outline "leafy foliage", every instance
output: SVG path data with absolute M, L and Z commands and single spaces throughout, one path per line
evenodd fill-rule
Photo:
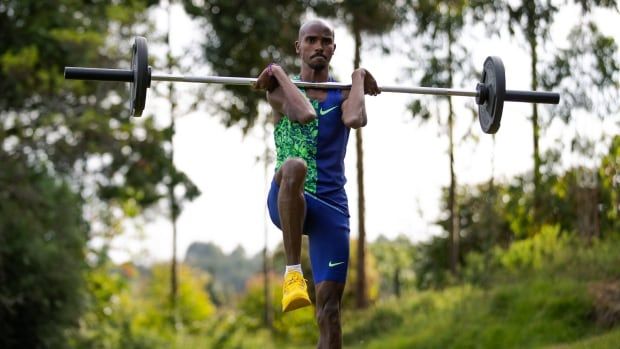
M 565 343 L 561 347 L 573 348 L 569 343 L 576 342 L 575 347 L 582 347 L 580 343 L 601 343 L 601 348 L 615 348 L 615 342 L 597 337 L 602 330 L 593 319 L 598 300 L 596 295 L 592 293 L 592 286 L 616 278 L 619 270 L 618 237 L 594 241 L 592 245 L 584 245 L 580 239 L 566 239 L 567 234 L 554 227 L 547 227 L 540 235 L 524 240 L 514 247 L 504 250 L 498 248 L 494 250 L 491 265 L 483 269 L 488 281 L 484 287 L 467 283 L 438 291 L 417 293 L 378 304 L 375 309 L 356 313 L 345 321 L 344 337 L 348 339 L 349 346 L 363 348 L 445 348 L 499 348 L 548 347 L 556 348 L 558 343 Z M 379 316 L 389 319 L 394 325 L 377 330 L 382 325 L 374 320 Z M 519 263 L 502 264 L 502 260 L 513 260 L 518 255 Z M 604 337 L 617 338 L 617 330 Z
M 280 306 L 282 297 L 282 284 L 283 280 L 281 274 L 278 275 L 270 274 L 271 282 L 270 281 L 271 288 L 270 292 L 271 298 L 271 304 L 275 305 L 272 310 L 273 324 L 273 332 L 276 339 L 285 339 L 288 346 L 296 346 L 318 341 L 318 330 L 314 316 L 314 307 L 307 307 L 293 312 L 283 313 Z M 263 275 L 252 277 L 248 284 L 247 292 L 240 301 L 239 308 L 248 319 L 253 319 L 251 328 L 257 328 L 261 325 L 260 320 L 256 315 L 262 313 L 264 308 L 264 300 Z
M 262 264 L 262 257 L 258 254 L 254 256 L 246 256 L 245 250 L 239 247 L 229 254 L 225 254 L 218 246 L 212 243 L 201 243 L 197 242 L 191 244 L 186 252 L 185 263 L 193 267 L 204 271 L 211 275 L 212 280 L 209 284 L 209 291 L 214 302 L 218 305 L 228 304 L 234 300 L 234 296 L 244 291 L 248 280 L 252 276 L 259 271 Z
M 132 349 L 145 348 L 170 348 L 178 342 L 176 334 L 195 335 L 213 317 L 215 309 L 204 289 L 209 280 L 205 275 L 192 270 L 187 266 L 182 265 L 180 269 L 180 282 L 177 303 L 177 313 L 173 312 L 169 298 L 169 265 L 161 264 L 148 269 L 140 269 L 129 263 L 118 266 L 107 263 L 103 263 L 90 271 L 87 277 L 87 310 L 80 321 L 80 327 L 72 335 L 72 348 L 128 348 Z
M 555 17 L 560 11 L 559 3 L 549 0 L 525 0 L 517 2 L 502 2 L 472 1 L 476 19 L 493 18 L 496 28 L 507 28 L 512 36 L 521 37 L 525 42 L 530 59 L 531 88 L 536 91 L 541 85 L 548 88 L 561 86 L 564 92 L 560 111 L 549 115 L 546 119 L 540 116 L 536 104 L 532 104 L 533 154 L 533 187 L 532 219 L 537 225 L 545 224 L 546 217 L 540 212 L 544 202 L 544 189 L 541 184 L 544 163 L 539 145 L 541 136 L 554 117 L 559 116 L 566 121 L 572 118 L 575 110 L 583 109 L 595 112 L 600 115 L 606 110 L 617 110 L 618 106 L 613 97 L 616 93 L 618 67 L 616 63 L 607 59 L 614 56 L 617 48 L 613 39 L 600 33 L 593 21 L 587 21 L 587 17 L 596 7 L 617 9 L 617 1 L 573 1 L 581 7 L 582 12 L 574 29 L 570 31 L 568 38 L 570 47 L 557 51 L 549 64 L 545 64 L 545 53 L 552 51 L 550 33 Z M 576 138 L 575 143 L 582 142 Z
M 570 47 L 558 50 L 553 59 L 542 71 L 542 84 L 546 90 L 555 90 L 559 89 L 562 97 L 557 113 L 565 122 L 571 121 L 576 110 L 585 110 L 593 113 L 602 118 L 615 113 L 620 109 L 618 102 L 618 93 L 620 66 L 614 58 L 618 51 L 617 44 L 613 37 L 602 34 L 594 20 L 577 26 L 573 28 L 568 36 Z M 578 81 L 573 77 L 579 76 Z
M 369 246 L 369 250 L 376 260 L 377 269 L 381 279 L 379 293 L 382 296 L 393 294 L 398 298 L 404 290 L 409 290 L 413 289 L 415 278 L 413 263 L 416 257 L 416 248 L 406 236 L 401 235 L 392 240 L 386 238 L 381 236 Z
M 143 326 L 147 328 L 164 328 L 166 324 L 172 324 L 177 327 L 185 328 L 187 332 L 196 332 L 201 322 L 205 321 L 214 313 L 215 309 L 206 290 L 209 280 L 207 274 L 196 269 L 192 269 L 187 265 L 181 264 L 179 270 L 179 277 L 180 281 L 175 309 L 173 308 L 169 298 L 170 264 L 161 264 L 150 267 L 150 275 L 143 279 L 141 286 L 148 301 L 146 308 L 136 320 Z
M 414 25 L 413 35 L 423 50 L 416 50 L 413 45 L 407 55 L 412 59 L 414 68 L 408 68 L 410 75 L 420 82 L 423 86 L 450 87 L 457 85 L 459 81 L 466 80 L 473 75 L 471 69 L 466 68 L 471 65 L 468 45 L 458 39 L 467 28 L 466 20 L 471 10 L 467 1 L 420 1 L 414 2 L 411 18 Z M 450 184 L 447 195 L 447 208 L 448 214 L 446 230 L 449 235 L 447 248 L 449 253 L 449 265 L 453 274 L 458 274 L 458 263 L 461 248 L 459 239 L 457 181 L 455 166 L 456 151 L 459 143 L 455 134 L 455 122 L 456 114 L 452 98 L 448 96 L 447 101 L 448 112 L 444 119 L 438 107 L 433 113 L 418 100 L 410 103 L 408 108 L 413 118 L 418 118 L 422 121 L 428 121 L 433 117 L 437 119 L 438 123 L 445 131 L 448 137 L 449 172 Z M 469 135 L 465 134 L 463 140 Z
M 135 297 L 138 295 L 132 293 L 132 282 L 138 275 L 137 270 L 130 264 L 116 266 L 108 261 L 103 261 L 90 269 L 85 278 L 87 289 L 82 296 L 86 308 L 79 320 L 79 327 L 71 332 L 70 348 L 85 348 L 104 349 L 121 347 L 130 349 L 149 348 L 169 348 L 169 339 L 162 329 L 150 328 L 142 326 L 136 326 L 140 313 L 150 311 L 146 306 L 145 297 Z
M 507 183 L 486 183 L 470 186 L 464 185 L 459 188 L 459 207 L 460 237 L 463 256 L 459 261 L 464 266 L 473 261 L 480 270 L 489 267 L 491 251 L 497 247 L 521 246 L 518 240 L 543 234 L 541 239 L 545 239 L 550 228 L 581 237 L 586 242 L 598 237 L 611 235 L 617 232 L 618 192 L 619 185 L 617 176 L 620 166 L 618 159 L 618 149 L 620 145 L 617 135 L 611 142 L 608 154 L 604 156 L 598 169 L 591 170 L 580 168 L 572 168 L 563 173 L 555 173 L 547 172 L 541 183 L 543 203 L 540 208 L 541 217 L 544 217 L 544 225 L 537 228 L 529 209 L 533 201 L 533 192 L 528 186 L 530 175 L 517 176 Z M 448 269 L 444 259 L 447 240 L 444 236 L 435 237 L 418 247 L 418 259 L 415 264 L 417 285 L 422 288 L 441 286 L 452 283 L 445 273 Z M 443 213 L 438 223 L 447 231 L 448 224 L 447 189 L 443 197 Z M 557 155 L 550 151 L 546 156 L 545 164 L 557 164 L 558 159 Z M 593 184 L 583 180 L 583 173 L 594 173 Z M 466 254 L 477 253 L 471 257 Z M 528 249 L 534 247 L 522 247 Z
M 308 3 L 317 13 L 318 15 L 336 19 L 345 24 L 352 34 L 361 33 L 380 36 L 388 33 L 405 20 L 405 16 L 410 5 L 408 1 L 399 1 L 395 0 L 383 1 L 369 1 L 347 0 L 342 1 L 320 0 L 312 0 Z
M 155 1 L 130 0 L 113 2 L 101 1 L 78 2 L 61 0 L 52 2 L 30 1 L 3 1 L 0 5 L 0 157 L 3 164 L 3 181 L 0 192 L 5 199 L 0 221 L 8 226 L 2 228 L 2 282 L 0 297 L 4 300 L 2 322 L 14 334 L 2 336 L 9 348 L 17 343 L 22 347 L 67 347 L 65 335 L 78 323 L 84 299 L 88 298 L 81 288 L 85 265 L 86 240 L 101 232 L 107 237 L 118 230 L 112 226 L 120 217 L 134 216 L 146 207 L 153 206 L 164 194 L 162 183 L 173 182 L 185 188 L 184 200 L 198 196 L 198 190 L 186 176 L 174 168 L 165 151 L 168 130 L 157 129 L 152 119 L 130 120 L 126 118 L 128 93 L 123 85 L 63 80 L 64 65 L 105 66 L 128 66 L 127 58 L 128 46 L 117 45 L 116 40 L 129 42 L 130 32 L 145 22 L 145 9 Z M 5 257 L 16 261 L 4 264 Z M 88 258 L 102 256 L 90 252 Z M 89 216 L 88 226 L 81 220 Z
M 294 43 L 297 39 L 301 18 L 306 9 L 303 2 L 298 0 L 280 1 L 276 3 L 267 0 L 253 1 L 249 4 L 245 1 L 209 0 L 199 5 L 195 1 L 184 0 L 183 4 L 188 14 L 204 23 L 206 40 L 203 42 L 204 60 L 208 62 L 216 75 L 231 76 L 257 76 L 270 62 L 276 62 L 289 72 L 293 72 L 296 57 Z M 224 91 L 227 91 L 225 99 L 217 101 L 217 111 L 222 113 L 224 123 L 228 126 L 238 124 L 246 131 L 253 126 L 258 116 L 258 104 L 265 99 L 265 95 L 242 86 L 223 86 Z
M 227 256 L 214 245 L 189 254 L 186 261 L 213 274 L 182 267 L 177 311 L 169 304 L 169 265 L 156 265 L 151 268 L 110 264 L 104 249 L 87 243 L 100 231 L 107 236 L 123 231 L 122 220 L 158 203 L 166 194 L 168 185 L 181 187 L 184 201 L 196 197 L 200 191 L 171 163 L 168 151 L 172 128 L 159 129 L 151 118 L 127 120 L 127 92 L 121 84 L 64 81 L 61 68 L 66 65 L 126 67 L 129 36 L 150 30 L 145 15 L 153 0 L 93 1 L 6 1 L 0 2 L 0 304 L 0 348 L 109 348 L 262 347 L 309 346 L 318 336 L 312 307 L 286 315 L 279 311 L 281 284 L 278 275 L 271 275 L 273 328 L 264 328 L 260 319 L 264 310 L 263 281 L 256 273 L 261 260 L 238 250 Z M 463 274 L 459 280 L 448 273 L 447 238 L 441 235 L 414 247 L 406 238 L 370 242 L 365 274 L 374 306 L 366 311 L 350 310 L 357 270 L 350 270 L 344 309 L 344 336 L 346 345 L 368 347 L 527 347 L 556 344 L 592 336 L 617 323 L 615 293 L 605 298 L 594 294 L 617 289 L 620 219 L 620 136 L 574 141 L 573 150 L 594 158 L 592 148 L 603 139 L 611 145 L 594 168 L 562 168 L 560 147 L 542 153 L 538 217 L 533 217 L 534 193 L 529 172 L 503 181 L 457 187 Z M 204 19 L 207 41 L 202 46 L 217 75 L 256 75 L 268 62 L 277 61 L 291 72 L 296 62 L 293 47 L 300 21 L 309 7 L 346 25 L 361 44 L 361 35 L 384 34 L 407 17 L 425 25 L 431 40 L 417 53 L 433 71 L 468 70 L 443 58 L 442 28 L 454 29 L 466 23 L 464 2 L 402 1 L 373 2 L 343 1 L 232 2 L 187 0 L 182 3 L 195 19 Z M 614 38 L 604 35 L 589 13 L 597 6 L 617 8 L 616 1 L 576 1 L 585 16 L 567 37 L 571 45 L 551 52 L 546 38 L 559 6 L 555 2 L 537 1 L 509 2 L 472 1 L 473 15 L 488 25 L 494 14 L 496 26 L 512 26 L 514 35 L 539 40 L 545 53 L 534 67 L 542 73 L 536 81 L 546 88 L 560 88 L 567 103 L 559 115 L 569 122 L 576 110 L 607 117 L 617 111 L 618 64 L 613 60 L 618 51 Z M 242 88 L 226 90 L 221 107 L 228 125 L 238 123 L 247 130 L 255 120 L 262 94 Z M 574 345 L 617 347 L 617 330 L 606 336 L 583 340 Z M 452 80 L 448 73 L 431 73 L 423 77 L 424 84 L 448 86 Z M 389 298 L 415 281 L 419 288 L 459 286 L 424 292 L 403 292 L 398 300 Z M 438 224 L 447 229 L 447 190 Z M 276 268 L 284 267 L 282 247 L 273 254 Z M 356 241 L 352 241 L 351 266 L 357 264 Z M 303 256 L 304 273 L 311 280 L 307 252 Z M 430 117 L 420 102 L 411 111 Z M 420 11 L 410 12 L 414 3 Z
M 9 157 L 0 153 L 0 162 L 2 166 L 0 173 L 0 331 L 0 347 L 7 349 L 29 347 L 63 348 L 67 342 L 65 330 L 74 326 L 82 308 L 81 294 L 83 285 L 82 274 L 85 270 L 84 253 L 87 236 L 87 226 L 81 216 L 81 200 L 70 188 L 67 183 L 54 178 L 42 167 L 29 167 L 23 159 L 13 156 Z
M 473 76 L 470 66 L 468 49 L 464 41 L 456 40 L 466 28 L 466 19 L 470 10 L 468 2 L 464 1 L 427 1 L 415 1 L 410 14 L 414 28 L 410 36 L 415 37 L 423 50 L 413 49 L 406 53 L 414 63 L 407 69 L 409 74 L 423 86 L 430 86 L 450 88 L 458 84 L 458 80 L 465 80 Z M 414 99 L 408 107 L 414 117 L 420 117 L 424 122 L 432 116 L 430 111 L 418 99 Z
M 620 136 L 616 135 L 612 140 L 608 154 L 603 157 L 599 171 L 601 194 L 601 214 L 602 220 L 601 224 L 604 231 L 615 232 L 620 232 Z
M 83 7 L 72 1 L 49 2 L 29 1 L 8 2 L 0 6 L 1 37 L 0 44 L 0 112 L 3 122 L 0 126 L 0 140 L 4 152 L 21 155 L 48 165 L 59 175 L 67 176 L 88 195 L 94 194 L 106 202 L 117 201 L 121 207 L 128 201 L 135 202 L 138 207 L 151 206 L 166 194 L 158 185 L 170 180 L 185 188 L 186 198 L 193 199 L 200 192 L 185 175 L 176 170 L 167 158 L 164 148 L 167 130 L 158 130 L 150 118 L 142 123 L 126 118 L 128 94 L 123 85 L 64 80 L 62 73 L 64 65 L 105 66 L 126 65 L 128 47 L 106 44 L 108 39 L 126 38 L 135 21 L 144 21 L 143 11 L 153 2 L 135 0 L 111 4 L 100 0 Z

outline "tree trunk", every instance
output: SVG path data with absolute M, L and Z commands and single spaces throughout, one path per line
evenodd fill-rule
M 271 299 L 270 294 L 269 266 L 267 245 L 263 250 L 263 263 L 264 285 L 264 296 L 265 300 L 264 307 L 264 324 L 268 329 L 272 329 Z
M 170 216 L 172 227 L 172 251 L 170 289 L 170 301 L 173 319 L 172 320 L 176 325 L 177 294 L 178 284 L 177 261 L 177 228 L 178 206 L 174 192 L 176 181 L 172 173 L 169 173 L 168 189 Z M 174 168 L 174 145 L 173 140 L 175 132 L 175 119 L 174 117 L 176 106 L 174 94 L 174 87 L 171 82 L 168 87 L 168 99 L 170 106 L 171 129 L 169 143 L 170 141 L 170 171 L 172 172 Z M 166 38 L 166 42 L 168 49 L 167 59 L 168 71 L 172 71 L 174 64 L 172 57 L 170 38 L 170 29 L 171 23 L 170 4 L 168 4 L 168 32 Z
M 541 165 L 541 161 L 539 145 L 540 132 L 539 119 L 537 104 L 533 103 L 532 108 L 533 145 L 533 157 L 534 161 L 533 176 L 534 187 L 533 200 L 533 219 L 535 227 L 541 222 L 541 204 L 540 189 L 541 175 L 540 171 Z M 537 52 L 537 37 L 536 30 L 537 24 L 535 3 L 533 1 L 527 8 L 527 16 L 528 20 L 527 29 L 527 38 L 529 45 L 531 57 L 531 90 L 537 90 L 538 86 L 537 63 L 538 59 Z
M 401 290 L 400 284 L 401 286 L 400 279 L 400 268 L 398 267 L 396 267 L 393 280 L 394 293 L 397 298 L 400 298 L 401 293 L 400 288 Z
M 449 254 L 450 258 L 449 263 L 450 269 L 453 275 L 458 275 L 459 255 L 459 244 L 460 240 L 459 227 L 459 217 L 456 193 L 457 186 L 454 165 L 454 112 L 452 98 L 448 97 L 449 114 L 448 116 L 449 149 L 450 171 L 450 184 L 448 202 L 450 217 L 450 225 Z M 452 69 L 453 63 L 452 46 L 454 42 L 453 34 L 450 26 L 448 26 L 448 66 L 449 82 L 450 86 L 454 86 Z
M 171 272 L 171 288 L 170 295 L 171 307 L 174 313 L 176 309 L 176 304 L 178 284 L 177 263 L 177 230 L 176 207 L 176 202 L 173 191 L 174 187 L 173 185 L 169 185 L 169 192 L 170 204 L 172 227 L 172 249 Z M 171 152 L 171 161 L 172 163 L 173 157 Z
M 491 167 L 491 176 L 489 182 L 489 187 L 493 192 L 494 182 L 495 166 L 496 166 L 495 162 L 496 146 L 496 141 L 495 134 L 492 134 L 492 144 Z
M 459 253 L 459 245 L 460 241 L 459 237 L 459 217 L 456 194 L 456 178 L 454 166 L 454 130 L 453 119 L 454 121 L 452 98 L 448 99 L 449 110 L 448 121 L 449 143 L 450 173 L 450 184 L 448 202 L 450 217 L 450 236 L 449 261 L 450 269 L 453 275 L 458 275 Z
M 356 307 L 359 309 L 367 307 L 368 303 L 366 286 L 365 267 L 365 206 L 364 183 L 363 145 L 362 128 L 356 129 L 356 146 L 357 168 L 358 200 L 358 224 L 359 228 L 357 252 L 357 269 L 356 292 Z M 359 29 L 354 28 L 355 46 L 354 69 L 360 68 L 361 60 L 361 34 Z
M 600 223 L 598 206 L 599 200 L 599 191 L 598 176 L 596 171 L 584 167 L 577 170 L 577 179 L 575 187 L 576 209 L 577 215 L 576 220 L 578 232 L 586 242 L 591 243 L 593 239 L 600 237 Z
M 264 207 L 264 238 L 263 261 L 264 292 L 265 303 L 264 304 L 264 323 L 267 328 L 271 330 L 273 329 L 273 323 L 270 290 L 270 284 L 269 273 L 270 269 L 268 249 L 268 223 L 267 218 L 268 216 L 266 204 Z M 263 124 L 263 142 L 265 145 L 265 150 L 263 158 L 264 163 L 265 185 L 265 191 L 267 192 L 269 188 L 269 172 L 268 168 L 270 163 L 269 156 L 268 136 L 267 127 L 268 120 L 266 119 Z

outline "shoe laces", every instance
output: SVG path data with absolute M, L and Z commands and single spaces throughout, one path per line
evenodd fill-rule
M 301 277 L 299 273 L 293 273 L 293 274 L 289 276 L 286 278 L 285 287 L 288 289 L 295 287 L 303 288 L 305 284 L 305 278 Z

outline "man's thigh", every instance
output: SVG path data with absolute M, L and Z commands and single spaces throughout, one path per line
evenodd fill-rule
M 346 281 L 349 258 L 349 217 L 343 212 L 331 205 L 311 195 L 306 195 L 307 207 L 306 223 L 304 229 L 309 239 L 309 251 L 312 267 L 314 283 L 318 284 L 324 281 L 332 281 L 344 284 Z

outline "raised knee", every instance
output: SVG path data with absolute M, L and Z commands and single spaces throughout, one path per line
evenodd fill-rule
M 303 159 L 299 158 L 291 158 L 286 160 L 281 167 L 281 181 L 280 185 L 297 186 L 301 184 L 305 181 L 305 177 L 307 172 L 307 167 L 306 163 Z

